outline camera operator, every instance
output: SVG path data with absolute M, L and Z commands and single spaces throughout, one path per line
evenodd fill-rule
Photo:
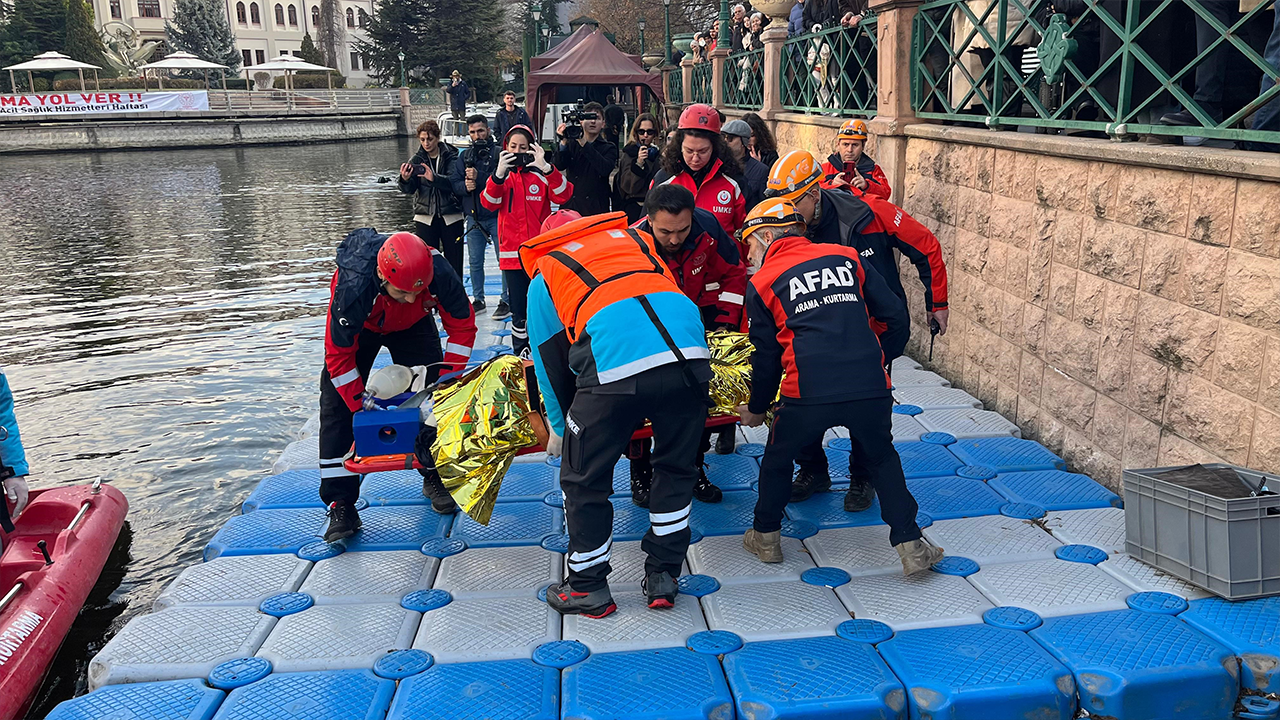
M 527 302 L 530 279 L 521 265 L 518 248 L 527 240 L 541 233 L 541 223 L 550 215 L 552 202 L 565 207 L 576 188 L 546 159 L 544 149 L 535 142 L 533 130 L 525 126 L 515 126 L 506 135 L 493 172 L 480 196 L 483 207 L 498 212 L 499 265 L 508 284 L 512 317 L 512 347 L 516 354 L 528 357 L 529 342 L 526 326 Z
M 558 147 L 554 166 L 565 172 L 574 189 L 572 198 L 562 207 L 574 210 L 584 217 L 610 212 L 610 175 L 617 165 L 619 155 L 617 146 L 601 136 L 603 128 L 603 107 L 593 102 L 573 110 L 557 128 Z
M 467 118 L 468 132 L 472 143 L 460 153 L 459 159 L 454 165 L 451 181 L 455 195 L 461 201 L 465 219 L 465 235 L 473 294 L 472 307 L 478 313 L 485 309 L 485 260 L 486 246 L 492 244 L 497 252 L 497 213 L 484 207 L 479 201 L 479 196 L 495 166 L 498 149 L 493 141 L 485 116 L 477 114 Z M 504 276 L 500 301 L 493 317 L 499 320 L 510 317 L 507 284 Z
M 458 276 L 462 277 L 462 246 L 463 214 L 451 181 L 453 167 L 458 156 L 457 150 L 441 139 L 441 130 L 436 120 L 427 120 L 418 126 L 417 131 L 420 147 L 413 157 L 401 167 L 397 185 L 401 192 L 413 196 L 415 235 L 443 254 Z
M 661 164 L 658 123 L 654 115 L 646 113 L 639 116 L 631 129 L 630 142 L 622 149 L 620 166 L 615 179 L 617 209 L 626 213 L 629 225 L 637 222 L 644 213 L 643 206 L 653 179 L 659 170 Z

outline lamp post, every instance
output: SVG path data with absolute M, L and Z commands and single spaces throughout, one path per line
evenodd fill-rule
M 530 6 L 530 11 L 534 24 L 533 46 L 534 50 L 533 55 L 537 55 L 542 52 L 539 37 L 542 25 L 541 23 L 542 11 L 540 3 L 536 2 Z
M 399 61 L 400 73 L 400 87 L 406 87 L 406 77 L 404 67 L 405 54 L 402 49 L 397 55 Z
M 672 42 L 670 20 L 670 4 L 671 0 L 663 0 L 664 12 L 665 33 L 664 52 L 664 66 L 670 66 L 672 63 Z
M 645 55 L 645 38 L 646 20 L 644 17 L 640 17 L 638 21 L 639 31 L 639 38 L 641 55 Z
M 551 29 L 550 25 L 543 25 L 541 29 L 541 33 L 543 38 L 543 43 L 544 51 L 549 48 Z
M 717 47 L 722 47 L 731 46 L 730 11 L 729 0 L 720 0 L 720 7 L 718 31 L 720 36 L 717 42 Z

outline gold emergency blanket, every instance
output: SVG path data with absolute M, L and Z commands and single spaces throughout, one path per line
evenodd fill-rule
M 487 525 L 502 481 L 518 450 L 538 442 L 528 416 L 529 402 L 522 361 L 514 355 L 502 355 L 474 369 L 452 384 L 438 390 L 433 395 L 433 410 L 437 423 L 437 438 L 432 447 L 433 458 L 445 487 L 463 511 L 479 524 Z
M 748 402 L 750 397 L 751 379 L 750 358 L 753 348 L 746 333 L 717 330 L 707 334 L 707 341 L 710 352 L 713 377 L 710 383 L 710 396 L 714 406 L 710 414 L 737 415 L 737 406 Z

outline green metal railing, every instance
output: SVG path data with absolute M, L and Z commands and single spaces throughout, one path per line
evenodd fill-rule
M 447 105 L 446 96 L 442 88 L 409 88 L 410 105 Z
M 677 66 L 675 70 L 667 73 L 667 102 L 671 104 L 681 104 L 684 102 L 683 81 L 683 74 L 681 69 Z
M 711 104 L 713 95 L 712 89 L 713 81 L 713 63 L 708 60 L 693 66 L 691 88 L 691 102 Z
M 1218 0 L 1086 0 L 1078 18 L 1053 13 L 1050 0 L 927 0 L 914 20 L 912 51 L 912 100 L 917 116 L 982 123 L 992 127 L 1024 125 L 1105 133 L 1114 137 L 1141 134 L 1280 142 L 1280 132 L 1251 129 L 1250 115 L 1270 101 L 1280 102 L 1280 84 L 1259 92 L 1259 78 L 1280 78 L 1280 59 L 1266 60 L 1260 53 L 1271 28 L 1273 1 L 1266 0 L 1248 12 L 1237 12 L 1237 3 Z M 1243 98 L 1224 91 L 1231 85 L 1245 89 Z M 1221 93 L 1215 103 L 1210 79 L 1215 78 Z M 1205 86 L 1197 89 L 1197 75 Z
M 856 28 L 837 27 L 788 39 L 783 46 L 781 85 L 783 106 L 788 110 L 846 116 L 875 116 L 877 106 L 877 19 L 873 16 L 862 19 Z
M 750 110 L 759 110 L 763 104 L 764 49 L 762 48 L 734 53 L 726 57 L 723 76 L 723 94 L 725 107 Z

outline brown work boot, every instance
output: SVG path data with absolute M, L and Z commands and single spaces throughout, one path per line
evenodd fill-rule
M 783 561 L 783 557 L 781 545 L 781 535 L 780 531 L 761 533 L 752 528 L 747 530 L 743 538 L 743 545 L 745 549 L 758 557 L 763 563 L 779 563 Z
M 922 538 L 899 544 L 895 546 L 900 556 L 904 574 L 909 576 L 928 569 L 941 560 L 944 555 L 942 550 L 926 543 Z

